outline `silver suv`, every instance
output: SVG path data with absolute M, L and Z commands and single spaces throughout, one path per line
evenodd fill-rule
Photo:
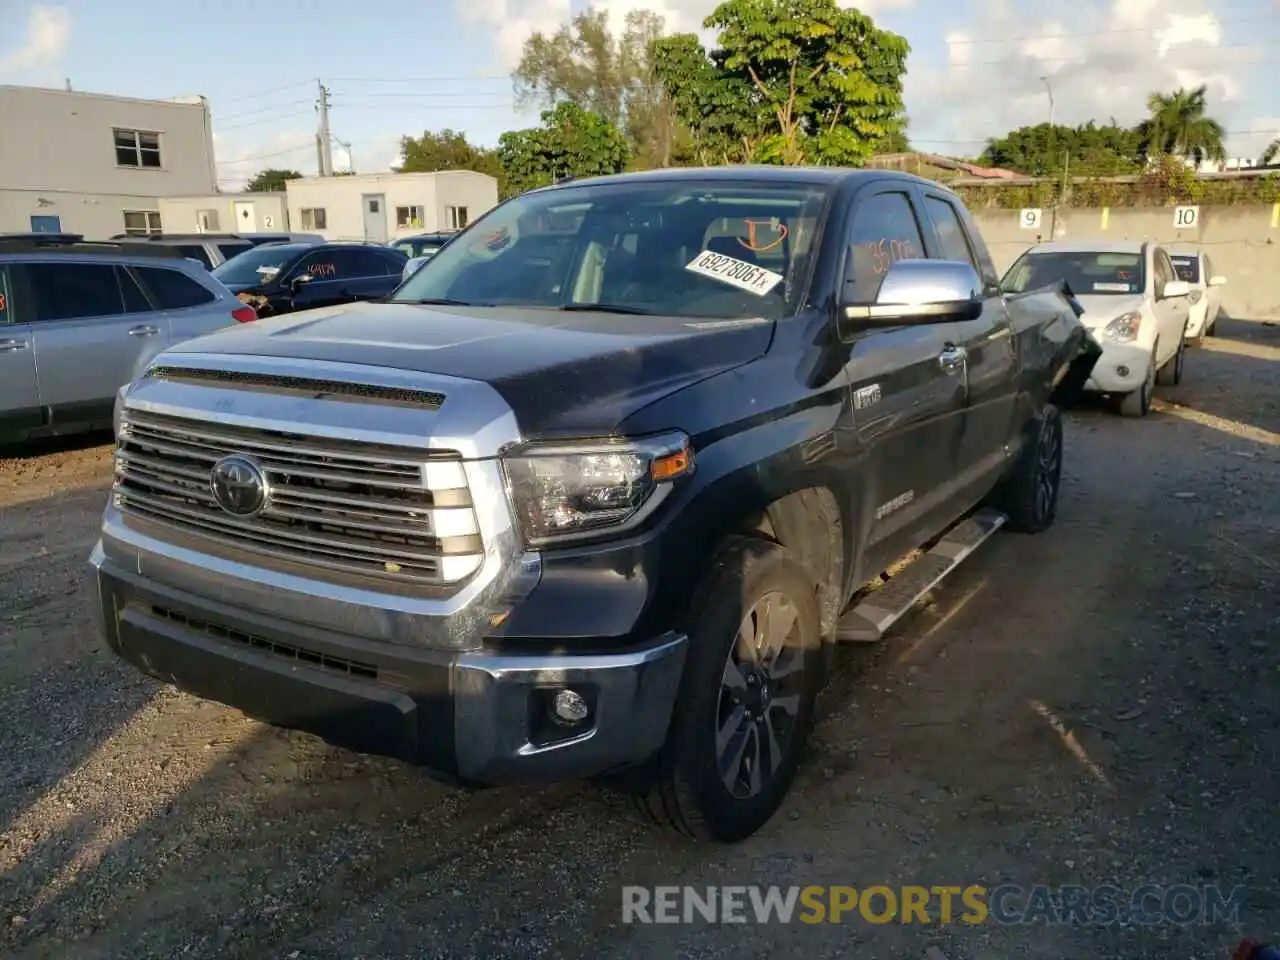
M 0 238 L 0 443 L 20 442 L 33 438 L 110 427 L 117 390 L 132 379 L 136 370 L 165 347 L 228 325 L 255 320 L 257 315 L 200 266 L 167 245 L 120 242 L 88 243 L 73 237 L 26 237 Z

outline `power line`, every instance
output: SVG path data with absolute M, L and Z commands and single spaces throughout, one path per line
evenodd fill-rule
M 415 109 L 439 110 L 446 109 L 456 111 L 460 110 L 464 111 L 494 109 L 514 111 L 518 109 L 511 103 L 497 103 L 479 104 L 433 103 L 352 103 L 344 101 L 336 101 L 331 104 L 334 109 L 367 110 L 398 109 L 404 110 Z
M 224 121 L 248 116 L 252 116 L 286 107 L 302 105 L 309 105 L 314 102 L 309 99 L 302 99 L 298 100 L 286 101 L 246 111 L 242 111 L 221 116 L 220 119 Z
M 314 148 L 314 142 L 309 141 L 272 152 L 247 157 L 225 160 L 219 159 L 215 162 L 221 165 L 247 163 L 290 154 L 302 149 L 309 149 Z
M 304 86 L 308 86 L 315 81 L 309 80 L 303 80 L 264 90 L 254 93 L 226 99 L 222 102 L 229 103 L 243 102 L 247 100 L 256 99 L 275 93 L 293 89 Z
M 214 125 L 219 132 L 225 132 L 249 128 L 262 125 L 310 115 L 311 111 L 298 111 L 294 111 L 240 124 L 224 125 L 219 121 L 215 121 Z

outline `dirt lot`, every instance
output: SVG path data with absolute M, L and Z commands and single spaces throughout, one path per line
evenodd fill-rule
M 0 465 L 0 954 L 13 957 L 141 958 L 606 957 L 823 957 L 966 958 L 1227 958 L 1240 932 L 1280 938 L 1280 468 L 1280 328 L 1223 320 L 1217 342 L 1188 356 L 1186 381 L 1146 423 L 1086 408 L 1069 415 L 1065 484 L 1058 525 L 1043 537 L 998 536 L 944 585 L 933 602 L 877 649 L 844 651 L 810 758 L 782 813 L 760 834 L 736 848 L 689 847 L 651 832 L 608 793 L 587 785 L 465 793 L 439 787 L 411 768 L 333 750 L 305 735 L 281 733 L 160 686 L 116 661 L 94 638 L 83 574 L 109 475 L 109 448 L 94 441 L 41 448 Z M 622 925 L 622 884 L 1001 884 L 1247 886 L 1240 927 L 899 926 Z

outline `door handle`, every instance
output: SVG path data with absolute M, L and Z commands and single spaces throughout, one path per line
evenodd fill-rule
M 141 337 L 153 336 L 160 332 L 158 327 L 151 325 L 140 325 L 130 329 L 128 332 L 130 336 Z
M 949 373 L 958 371 L 963 368 L 967 354 L 964 348 L 949 343 L 939 355 L 938 360 L 941 367 Z
M 13 352 L 26 349 L 27 345 L 26 341 L 10 338 L 8 339 L 0 339 L 0 352 Z

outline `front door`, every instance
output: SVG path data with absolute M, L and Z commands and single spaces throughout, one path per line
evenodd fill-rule
M 39 373 L 41 404 L 52 410 L 54 421 L 75 422 L 110 414 L 118 388 L 131 380 L 139 364 L 167 343 L 167 322 L 163 314 L 155 311 L 125 269 L 109 263 L 82 262 L 78 257 L 76 262 L 30 262 L 16 268 L 25 276 L 25 283 L 16 283 L 19 293 L 26 292 L 31 301 L 36 362 Z
M 975 496 L 986 492 L 1006 467 L 1005 444 L 1009 439 L 1017 397 L 1017 354 L 1010 318 L 993 265 L 984 263 L 985 257 L 953 200 L 945 195 L 924 190 L 924 206 L 932 227 L 933 254 L 936 258 L 969 263 L 983 282 L 984 310 L 977 319 L 956 324 L 957 342 L 964 352 L 967 402 L 955 472 L 947 483 L 957 511 L 967 510 Z
M 873 571 L 918 545 L 936 526 L 936 517 L 944 505 L 939 496 L 953 472 L 961 435 L 965 395 L 964 369 L 955 323 L 914 325 L 867 332 L 856 338 L 846 368 L 850 386 L 853 423 L 866 464 L 865 481 L 856 485 L 855 515 L 868 518 L 865 561 Z M 898 260 L 925 258 L 926 251 L 916 199 L 905 185 L 877 189 L 858 199 L 848 230 L 850 265 L 845 292 L 860 301 L 872 302 L 889 267 Z
M 1164 285 L 1178 279 L 1172 262 L 1163 248 L 1157 247 L 1153 249 L 1154 293 L 1154 310 L 1158 325 L 1157 366 L 1161 366 L 1176 353 L 1187 324 L 1190 306 L 1188 297 L 1164 297 Z
M 235 231 L 241 233 L 250 233 L 258 231 L 255 204 L 251 201 L 234 201 Z
M 9 279 L 9 268 L 0 263 L 0 441 L 12 438 L 20 439 L 26 430 L 40 425 L 42 421 L 36 373 L 34 344 L 30 325 L 23 322 L 16 308 Z
M 364 234 L 364 239 L 377 242 L 384 242 L 388 239 L 387 224 L 384 194 L 363 194 L 362 199 Z

